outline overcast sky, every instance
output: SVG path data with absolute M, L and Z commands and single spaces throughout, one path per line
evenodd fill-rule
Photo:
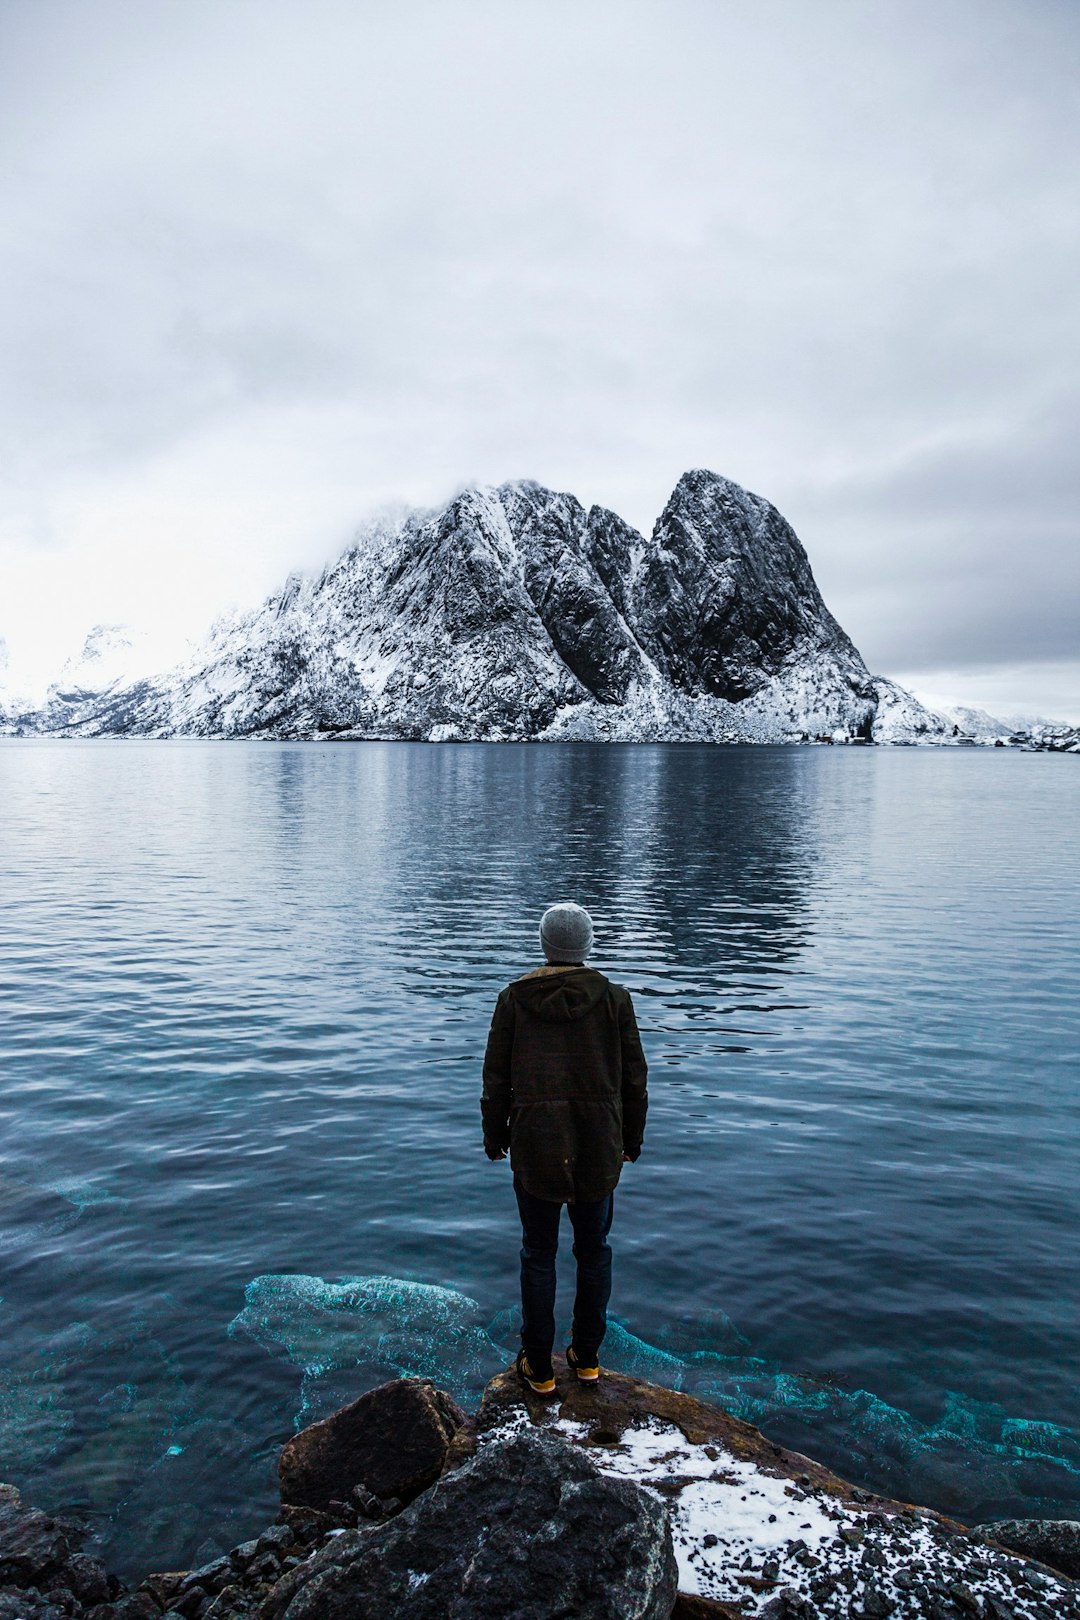
M 800 533 L 827 601 L 873 668 L 939 694 L 1080 719 L 1080 164 L 1080 9 L 1074 0 L 618 0 L 435 0 L 0 0 L 0 626 L 17 668 L 51 670 L 99 619 L 144 624 L 164 646 L 337 552 L 366 513 L 389 501 L 439 503 L 464 483 L 531 476 L 650 527 L 682 470 L 707 465 L 773 500 Z

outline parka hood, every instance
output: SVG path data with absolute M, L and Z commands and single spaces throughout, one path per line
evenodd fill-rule
M 603 997 L 610 984 L 604 975 L 589 967 L 549 965 L 535 970 L 510 984 L 510 992 L 518 1005 L 535 1017 L 552 1022 L 573 1022 L 585 1016 Z

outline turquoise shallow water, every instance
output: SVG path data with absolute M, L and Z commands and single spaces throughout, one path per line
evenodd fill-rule
M 42 1504 L 82 1506 L 115 1566 L 133 1571 L 224 1549 L 266 1521 L 274 1500 L 274 1450 L 294 1426 L 400 1371 L 430 1374 L 469 1400 L 513 1349 L 517 1242 L 508 1172 L 481 1154 L 477 1113 L 480 1057 L 496 990 L 536 961 L 535 923 L 549 900 L 574 896 L 595 913 L 599 965 L 633 990 L 652 1074 L 647 1148 L 616 1194 L 616 1293 L 607 1362 L 714 1398 L 857 1480 L 973 1518 L 1003 1512 L 1080 1513 L 1080 1314 L 1077 1310 L 1080 777 L 1071 758 L 965 751 L 559 746 L 310 745 L 14 741 L 0 747 L 0 1473 Z

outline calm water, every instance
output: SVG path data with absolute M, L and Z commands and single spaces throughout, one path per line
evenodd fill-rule
M 513 1349 L 517 1243 L 509 1175 L 479 1149 L 479 1063 L 496 990 L 537 960 L 534 925 L 550 900 L 573 896 L 595 913 L 599 965 L 634 991 L 652 1076 L 646 1151 L 617 1194 L 615 1326 L 605 1360 L 718 1400 L 853 1478 L 966 1515 L 1080 1511 L 1080 1314 L 1077 1309 L 1079 776 L 1074 759 L 998 752 L 565 746 L 292 745 L 8 742 L 0 748 L 0 1472 L 42 1505 L 78 1504 L 94 1517 L 112 1564 L 130 1571 L 214 1554 L 266 1522 L 274 1501 L 275 1448 L 294 1427 L 399 1371 L 427 1373 L 469 1399 Z

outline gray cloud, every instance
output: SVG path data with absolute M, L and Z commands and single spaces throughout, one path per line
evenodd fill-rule
M 0 6 L 0 260 L 6 295 L 0 306 L 0 630 L 17 646 L 71 634 L 80 616 L 134 614 L 193 631 L 220 599 L 257 594 L 293 564 L 319 561 L 372 505 L 395 496 L 429 503 L 468 479 L 534 476 L 650 525 L 684 467 L 709 464 L 775 500 L 801 533 L 829 602 L 876 668 L 909 670 L 1077 659 L 1076 405 L 1080 15 L 1063 0 L 920 0 L 641 4 L 347 3 L 343 0 L 189 0 L 182 8 L 120 0 L 46 0 L 33 7 Z

